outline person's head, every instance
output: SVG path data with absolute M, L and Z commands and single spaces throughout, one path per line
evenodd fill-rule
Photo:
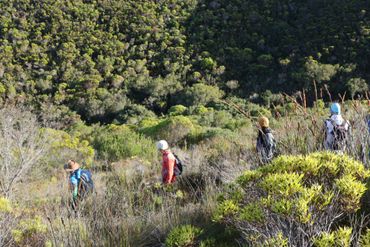
M 66 164 L 64 166 L 65 171 L 68 172 L 73 172 L 78 169 L 79 169 L 79 165 L 76 161 L 72 160 L 68 160 Z
M 157 142 L 156 145 L 158 150 L 162 152 L 163 152 L 169 149 L 169 145 L 168 145 L 167 141 L 163 140 L 161 140 Z
M 269 119 L 267 117 L 263 116 L 259 118 L 258 122 L 261 128 L 268 128 L 269 126 Z
M 333 115 L 340 115 L 341 113 L 341 108 L 339 103 L 332 103 L 330 107 L 330 113 Z

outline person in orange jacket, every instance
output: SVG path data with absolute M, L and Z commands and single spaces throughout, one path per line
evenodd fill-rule
M 169 148 L 167 141 L 163 140 L 159 140 L 156 145 L 158 149 L 162 154 L 162 180 L 163 184 L 171 184 L 175 182 L 176 180 L 176 176 L 175 172 L 176 166 L 176 159 L 175 157 Z

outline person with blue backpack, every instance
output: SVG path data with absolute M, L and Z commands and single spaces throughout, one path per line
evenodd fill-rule
M 88 194 L 92 192 L 94 188 L 94 186 L 91 173 L 89 170 L 81 169 L 79 164 L 75 161 L 70 159 L 64 167 L 65 171 L 70 173 L 69 174 L 69 182 L 70 188 L 72 192 L 72 207 L 75 209 L 79 201 L 85 198 Z

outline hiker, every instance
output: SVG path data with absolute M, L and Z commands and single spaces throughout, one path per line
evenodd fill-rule
M 81 169 L 79 164 L 75 161 L 70 159 L 64 167 L 65 171 L 70 173 L 69 174 L 69 182 L 70 188 L 72 192 L 72 207 L 75 209 L 77 205 L 78 201 L 84 199 L 88 194 L 92 192 L 94 187 L 91 173 L 87 170 Z
M 175 182 L 176 180 L 176 159 L 174 155 L 169 148 L 167 141 L 163 140 L 159 140 L 156 145 L 158 150 L 162 153 L 162 183 L 165 184 L 171 184 Z
M 341 112 L 341 108 L 339 103 L 332 103 L 330 107 L 330 111 L 331 117 L 325 120 L 324 133 L 325 138 L 324 143 L 324 149 L 334 151 L 341 154 L 348 150 L 349 146 L 349 139 L 351 135 L 351 126 L 349 122 L 342 117 Z
M 261 162 L 263 164 L 270 162 L 274 157 L 276 148 L 275 140 L 271 130 L 269 127 L 269 120 L 267 117 L 261 116 L 258 121 L 259 125 L 257 141 L 256 148 L 258 154 Z

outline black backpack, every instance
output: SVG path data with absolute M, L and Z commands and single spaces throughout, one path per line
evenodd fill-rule
M 346 144 L 348 130 L 346 128 L 346 121 L 344 121 L 341 125 L 337 125 L 333 120 L 330 120 L 330 121 L 333 126 L 333 130 L 331 134 L 332 134 L 334 138 L 333 143 L 333 150 L 342 150 L 343 148 Z
M 178 157 L 177 155 L 173 153 L 174 157 L 175 157 L 176 167 L 177 168 L 175 172 L 176 176 L 178 176 L 182 174 L 183 170 L 183 166 L 182 162 Z
M 271 131 L 270 129 L 266 129 L 264 130 L 259 130 L 258 137 L 257 149 L 259 149 L 259 151 L 262 156 L 261 158 L 262 158 L 264 163 L 267 162 L 273 158 L 275 154 L 275 140 L 270 136 L 268 135 L 272 132 Z

